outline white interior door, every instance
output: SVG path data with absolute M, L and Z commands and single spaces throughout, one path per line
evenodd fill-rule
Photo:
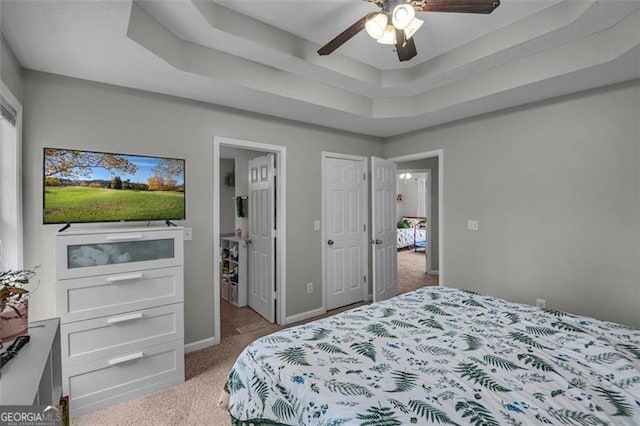
M 395 209 L 396 209 L 395 197 L 396 187 L 396 163 L 372 156 L 371 170 L 372 224 L 371 228 L 372 264 L 372 283 L 373 301 L 375 302 L 387 299 L 397 294 L 397 238 Z
M 365 258 L 366 254 L 366 243 L 365 166 L 364 161 L 328 157 L 324 159 L 325 181 L 325 217 L 326 241 L 324 241 L 326 265 L 325 275 L 327 292 L 327 310 L 333 309 L 364 300 L 364 286 L 366 282 Z
M 249 271 L 248 280 L 249 284 L 248 303 L 250 307 L 270 322 L 275 322 L 275 302 L 274 293 L 275 274 L 274 261 L 275 207 L 274 172 L 274 154 L 269 154 L 248 161 L 249 215 L 248 221 L 249 227 L 248 254 Z
M 431 269 L 429 265 L 431 262 L 432 238 L 431 234 L 432 230 L 432 221 L 433 216 L 431 198 L 432 182 L 431 169 L 426 169 L 425 187 L 426 191 L 425 195 L 426 215 L 427 219 L 426 224 L 426 233 L 425 256 L 425 273 L 428 273 L 430 269 Z

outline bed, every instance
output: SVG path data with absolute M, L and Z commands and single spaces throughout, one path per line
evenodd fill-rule
M 640 331 L 622 325 L 506 301 L 468 291 L 442 287 L 426 287 L 376 304 L 367 305 L 301 326 L 285 329 L 255 341 L 244 350 L 229 373 L 227 385 L 230 396 L 228 406 L 233 424 L 348 425 L 472 424 L 477 425 L 521 424 L 640 425 Z
M 401 249 L 407 247 L 413 248 L 416 247 L 425 248 L 426 242 L 426 228 L 424 225 L 426 222 L 425 218 L 415 217 L 403 217 L 402 221 L 406 219 L 410 223 L 410 228 L 397 228 L 397 249 Z

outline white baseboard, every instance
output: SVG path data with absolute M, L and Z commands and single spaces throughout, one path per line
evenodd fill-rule
M 282 325 L 286 325 L 318 316 L 326 313 L 325 308 L 318 308 L 313 310 L 290 316 L 284 318 L 284 321 Z
M 431 275 L 439 275 L 439 270 L 428 270 L 428 274 Z
M 202 349 L 217 345 L 221 342 L 216 337 L 212 337 L 204 339 L 191 343 L 185 344 L 184 349 L 185 353 L 193 352 Z

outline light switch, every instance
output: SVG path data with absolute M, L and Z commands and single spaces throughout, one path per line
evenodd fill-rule
M 477 231 L 478 231 L 479 227 L 479 225 L 478 220 L 468 220 L 468 230 Z
M 192 228 L 184 228 L 184 240 L 187 241 L 191 241 L 192 239 Z
M 315 231 L 320 231 L 320 220 L 314 220 L 313 224 L 314 230 Z

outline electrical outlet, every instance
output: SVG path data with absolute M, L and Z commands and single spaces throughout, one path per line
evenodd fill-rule
M 307 293 L 309 294 L 313 293 L 313 284 L 314 283 L 310 282 L 308 283 L 307 284 Z
M 321 227 L 321 225 L 320 220 L 314 220 L 313 225 L 314 232 L 315 231 L 320 231 Z
M 479 230 L 479 225 L 478 220 L 468 220 L 468 230 L 477 231 Z
M 184 228 L 184 240 L 187 241 L 191 241 L 192 239 L 192 228 Z
M 539 308 L 546 308 L 546 300 L 544 299 L 538 299 L 540 298 L 536 299 L 536 306 Z

